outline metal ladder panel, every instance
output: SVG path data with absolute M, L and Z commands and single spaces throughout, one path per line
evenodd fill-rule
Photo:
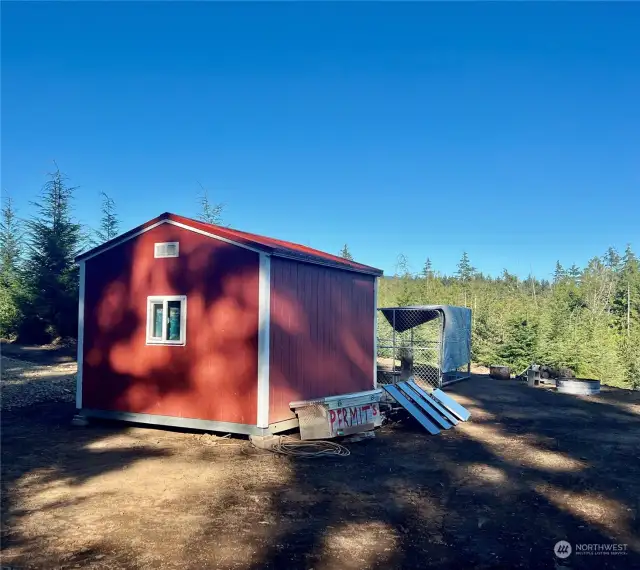
M 451 424 L 455 426 L 461 421 L 454 415 L 444 407 L 433 397 L 416 383 L 412 378 L 406 382 L 431 405 L 447 419 Z
M 447 408 L 461 420 L 466 422 L 470 417 L 470 412 L 465 408 L 454 400 L 452 397 L 442 391 L 442 390 L 436 389 L 432 392 L 432 396 L 438 400 L 441 404 Z
M 408 397 L 428 416 L 439 426 L 444 429 L 449 429 L 453 426 L 447 419 L 438 413 L 435 409 L 431 407 L 429 402 L 425 401 L 417 391 L 416 391 L 405 382 L 402 382 L 395 385 Z
M 440 433 L 440 429 L 430 421 L 420 409 L 414 404 L 394 385 L 383 385 L 382 388 L 400 404 L 415 419 L 432 435 L 436 435 Z

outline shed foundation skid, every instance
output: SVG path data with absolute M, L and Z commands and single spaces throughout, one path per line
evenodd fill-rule
M 288 421 L 271 424 L 266 428 L 261 428 L 255 425 L 218 421 L 139 413 L 122 412 L 105 410 L 81 409 L 74 418 L 74 425 L 86 425 L 86 418 L 94 418 L 160 426 L 176 427 L 191 430 L 248 435 L 267 436 L 297 428 L 298 424 L 297 418 Z M 84 418 L 85 424 L 80 423 L 75 418 Z

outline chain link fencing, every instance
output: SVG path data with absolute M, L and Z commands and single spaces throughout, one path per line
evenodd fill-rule
M 391 384 L 407 380 L 411 377 L 424 388 L 437 388 L 442 385 L 441 360 L 443 318 L 440 314 L 432 320 L 425 323 L 421 322 L 420 315 L 415 314 L 415 326 L 411 321 L 411 315 L 408 316 L 410 328 L 401 332 L 396 331 L 382 315 L 378 318 L 378 354 L 377 379 L 379 384 Z

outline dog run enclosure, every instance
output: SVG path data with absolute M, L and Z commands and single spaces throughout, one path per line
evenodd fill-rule
M 425 305 L 423 306 L 389 307 L 379 309 L 384 318 L 378 318 L 378 337 L 377 380 L 379 384 L 390 384 L 407 380 L 412 377 L 420 384 L 436 388 L 470 377 L 471 343 L 471 309 L 446 305 Z

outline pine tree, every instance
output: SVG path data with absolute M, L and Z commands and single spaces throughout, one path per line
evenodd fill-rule
M 613 302 L 613 311 L 617 316 L 619 325 L 619 329 L 624 331 L 627 337 L 632 336 L 632 329 L 634 324 L 640 320 L 640 263 L 637 257 L 629 245 L 627 245 L 620 266 L 618 273 L 617 285 Z
M 537 345 L 537 325 L 526 320 L 517 320 L 510 324 L 506 341 L 499 351 L 499 357 L 519 372 L 523 370 L 536 359 Z
M 630 244 L 628 244 L 625 249 L 624 255 L 622 259 L 623 271 L 628 272 L 638 272 L 639 266 L 639 262 L 637 257 L 633 251 Z
M 345 243 L 340 252 L 340 257 L 341 257 L 348 260 L 353 261 L 353 258 L 350 252 L 349 248 L 347 244 L 346 245 Z
M 115 204 L 112 198 L 108 196 L 105 192 L 101 192 L 101 197 L 102 201 L 101 208 L 101 216 L 100 227 L 96 232 L 99 242 L 103 243 L 112 239 L 118 235 L 120 223 L 115 210 Z
M 524 281 L 506 271 L 495 280 L 474 271 L 470 280 L 462 281 L 461 274 L 469 275 L 468 258 L 463 260 L 456 277 L 436 275 L 431 279 L 424 279 L 424 270 L 417 279 L 410 274 L 406 257 L 399 256 L 394 277 L 380 279 L 380 298 L 383 305 L 458 304 L 473 307 L 472 336 L 472 354 L 474 361 L 484 365 L 506 362 L 516 369 L 523 369 L 532 361 L 557 367 L 568 367 L 579 376 L 600 378 L 603 383 L 628 388 L 640 385 L 640 263 L 629 246 L 615 270 L 616 258 L 608 252 L 604 256 L 592 259 L 584 270 L 575 266 L 569 270 L 573 278 L 569 278 L 564 268 L 558 263 L 553 287 L 549 281 L 537 280 L 531 275 Z
M 503 269 L 502 277 L 501 278 L 504 283 L 510 286 L 517 287 L 519 282 L 517 275 L 512 274 L 511 275 L 507 269 Z
M 575 282 L 580 278 L 582 272 L 580 268 L 574 263 L 568 270 L 565 274 Z
M 396 268 L 395 275 L 402 277 L 408 277 L 411 275 L 409 261 L 406 255 L 402 254 L 397 255 L 396 264 Z
M 20 267 L 23 250 L 22 243 L 21 228 L 10 196 L 5 196 L 2 206 L 0 222 L 0 336 L 7 338 L 15 335 L 18 331 L 22 317 L 22 312 L 20 306 L 20 296 L 22 292 L 22 283 Z
M 553 279 L 553 283 L 556 284 L 562 281 L 566 276 L 566 272 L 563 267 L 558 260 L 555 267 Z
M 40 201 L 33 203 L 38 212 L 38 216 L 28 222 L 29 238 L 29 250 L 26 268 L 26 285 L 28 296 L 29 328 L 24 334 L 37 336 L 44 330 L 51 338 L 75 336 L 77 332 L 78 267 L 74 262 L 75 256 L 80 252 L 86 241 L 79 223 L 72 218 L 72 202 L 75 188 L 68 185 L 66 177 L 56 168 L 42 189 Z
M 207 188 L 206 189 L 200 184 L 201 192 L 198 199 L 200 210 L 197 218 L 206 223 L 217 225 L 223 225 L 223 219 L 222 215 L 224 208 L 224 204 L 220 203 L 214 204 L 210 201 Z
M 464 282 L 468 282 L 474 275 L 475 269 L 470 263 L 468 255 L 465 250 L 457 266 L 457 270 L 456 275 L 460 280 Z
M 398 306 L 406 306 L 413 303 L 416 295 L 419 294 L 415 291 L 414 282 L 411 272 L 408 257 L 402 253 L 397 256 L 395 276 L 398 288 L 397 293 L 396 302 Z
M 7 195 L 4 199 L 4 203 L 2 204 L 0 226 L 0 285 L 7 286 L 11 285 L 17 278 L 19 265 L 22 253 L 22 239 L 20 225 L 13 205 L 13 201 L 11 197 Z
M 433 278 L 434 274 L 432 268 L 432 263 L 429 257 L 427 257 L 422 272 L 422 277 L 426 279 L 430 279 Z
M 605 265 L 609 268 L 614 271 L 618 270 L 621 262 L 621 258 L 616 249 L 610 246 L 607 251 L 603 257 L 603 261 Z
M 624 339 L 620 351 L 626 374 L 626 387 L 640 391 L 640 326 L 636 323 L 634 327 L 629 332 L 623 336 Z

